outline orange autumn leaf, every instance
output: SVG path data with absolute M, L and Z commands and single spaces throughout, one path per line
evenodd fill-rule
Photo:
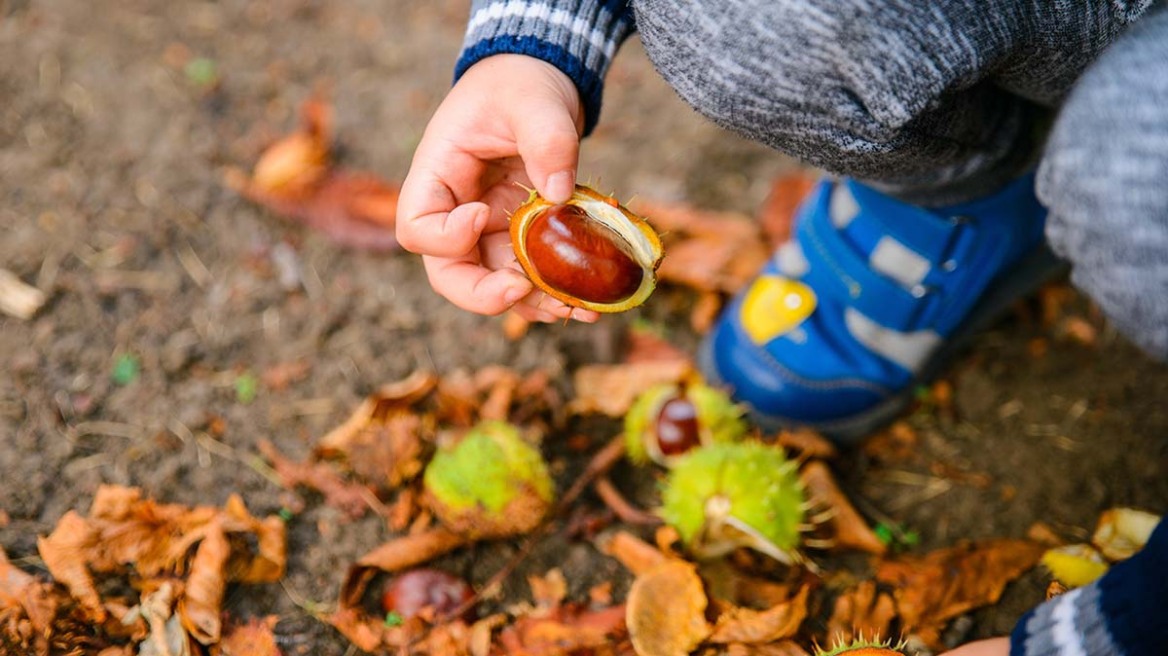
M 51 534 L 38 540 L 39 553 L 55 579 L 65 585 L 86 611 L 91 620 L 101 622 L 109 615 L 108 606 L 103 604 L 94 583 L 94 573 L 121 573 L 132 571 L 141 579 L 195 575 L 195 587 L 201 590 L 202 600 L 212 605 L 217 579 L 255 583 L 276 581 L 283 575 L 286 559 L 285 525 L 275 516 L 260 520 L 250 515 L 238 495 L 232 495 L 222 509 L 206 506 L 189 507 L 177 504 L 163 504 L 141 497 L 140 489 L 104 485 L 98 490 L 87 518 L 71 510 L 62 518 Z M 190 551 L 197 545 L 195 559 L 190 562 Z M 204 545 L 212 545 L 201 559 Z M 225 543 L 228 547 L 226 555 L 221 551 Z
M 880 562 L 876 574 L 877 580 L 892 587 L 904 633 L 917 633 L 930 647 L 940 647 L 940 634 L 948 620 L 975 608 L 996 603 L 1007 584 L 1035 566 L 1045 550 L 1044 546 L 1028 540 L 1008 539 L 991 539 L 938 550 L 921 556 L 908 556 Z
M 640 656 L 686 656 L 710 635 L 711 629 L 704 616 L 708 601 L 701 580 L 692 564 L 682 560 L 670 559 L 661 565 L 637 577 L 629 590 L 626 605 L 626 620 L 632 643 Z
M 226 564 L 230 554 L 230 546 L 222 529 L 217 523 L 213 523 L 196 550 L 177 611 L 183 626 L 191 636 L 205 646 L 218 642 L 221 632 L 221 607 L 226 585 Z
M 709 642 L 718 644 L 737 643 L 750 643 L 757 644 L 768 643 L 794 636 L 808 613 L 807 603 L 810 587 L 804 586 L 795 596 L 766 610 L 755 610 L 743 607 L 734 607 L 719 615 L 712 633 L 709 638 Z
M 236 169 L 229 170 L 224 177 L 226 185 L 244 197 L 279 215 L 302 222 L 318 230 L 341 245 L 372 250 L 393 250 L 398 246 L 394 232 L 399 186 L 369 173 L 349 171 L 335 166 L 331 156 L 332 125 L 330 108 L 317 98 L 303 104 L 300 129 L 273 143 L 260 157 L 251 175 Z
M 578 368 L 574 375 L 575 397 L 568 404 L 569 411 L 578 414 L 598 413 L 613 417 L 623 417 L 637 397 L 646 389 L 660 383 L 675 383 L 693 374 L 693 364 L 687 360 L 662 360 L 627 364 L 603 365 L 588 365 Z
M 376 486 L 395 487 L 412 478 L 422 470 L 422 433 L 431 430 L 423 416 L 414 410 L 413 406 L 428 396 L 438 383 L 438 377 L 431 372 L 419 371 L 400 381 L 383 386 L 364 400 L 346 421 L 321 438 L 316 447 L 316 454 L 322 458 L 343 458 L 348 466 L 359 476 Z
M 809 171 L 797 170 L 777 177 L 773 180 L 771 190 L 758 211 L 757 218 L 773 249 L 789 239 L 792 229 L 795 215 L 799 206 L 815 185 L 816 179 Z
M 683 285 L 699 291 L 733 293 L 745 285 L 765 263 L 771 251 L 757 223 L 749 217 L 738 213 L 701 210 L 685 204 L 643 200 L 632 203 L 633 210 L 648 217 L 649 222 L 663 235 L 666 254 L 658 270 L 659 280 Z
M 500 633 L 499 642 L 505 653 L 530 656 L 567 654 L 581 652 L 591 653 L 612 644 L 623 637 L 625 632 L 625 606 L 618 606 L 594 610 L 584 610 L 574 605 L 556 607 L 549 615 L 523 615 Z
M 220 644 L 220 652 L 222 656 L 282 656 L 273 633 L 279 618 L 273 615 L 262 618 L 254 618 L 245 624 L 234 627 L 226 634 Z
M 828 466 L 821 462 L 811 460 L 800 470 L 799 475 L 811 501 L 818 507 L 829 509 L 830 517 L 821 525 L 827 530 L 828 538 L 834 542 L 834 548 L 854 549 L 877 555 L 885 554 L 887 548 L 856 510 L 843 492 L 839 489 Z
M 874 581 L 867 580 L 843 592 L 836 598 L 831 616 L 827 624 L 826 635 L 828 644 L 846 644 L 862 636 L 870 638 L 875 637 L 890 637 L 890 628 L 897 615 L 895 602 L 887 592 L 879 591 Z
M 620 561 L 623 566 L 636 576 L 646 574 L 667 562 L 670 558 L 652 545 L 625 531 L 618 531 L 606 540 L 597 545 L 600 551 Z
M 553 608 L 558 607 L 567 595 L 568 585 L 563 573 L 559 568 L 553 568 L 542 576 L 531 574 L 527 578 L 531 590 L 533 599 L 537 607 L 546 608 Z

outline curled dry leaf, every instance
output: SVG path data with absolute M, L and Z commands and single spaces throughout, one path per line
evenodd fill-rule
M 260 158 L 251 176 L 237 169 L 229 170 L 225 177 L 226 184 L 241 195 L 275 213 L 304 223 L 320 231 L 340 245 L 371 250 L 393 250 L 398 246 L 394 232 L 399 187 L 369 173 L 348 171 L 334 166 L 330 157 L 331 123 L 329 108 L 318 100 L 310 100 L 303 105 L 301 130 L 275 142 Z
M 710 635 L 711 629 L 705 618 L 705 611 L 708 603 L 701 580 L 692 564 L 681 560 L 671 559 L 650 571 L 638 576 L 630 588 L 626 606 L 626 620 L 633 645 L 640 656 L 686 656 Z
M 997 602 L 1007 584 L 1035 566 L 1045 548 L 1031 541 L 1012 539 L 991 539 L 938 550 L 921 556 L 907 556 L 881 562 L 877 570 L 877 580 L 892 586 L 904 634 L 915 633 L 932 649 L 941 649 L 940 635 L 947 621 L 970 610 Z
M 830 509 L 830 518 L 824 522 L 829 538 L 833 540 L 837 548 L 858 550 L 878 555 L 885 553 L 887 547 L 876 535 L 855 509 L 837 485 L 828 466 L 816 460 L 808 463 L 800 470 L 800 478 L 807 490 L 809 499 L 819 507 Z
M 261 440 L 258 445 L 259 451 L 270 463 L 285 488 L 292 489 L 298 486 L 303 486 L 317 491 L 324 497 L 326 505 L 335 508 L 351 518 L 356 519 L 362 517 L 371 508 L 370 499 L 376 498 L 371 488 L 365 484 L 348 481 L 328 463 L 307 461 L 303 462 L 295 462 L 282 455 L 269 440 Z
M 634 324 L 627 333 L 625 354 L 623 359 L 624 363 L 660 362 L 679 361 L 688 362 L 692 359 L 687 353 L 667 340 L 659 331 L 651 327 L 641 326 Z
M 783 430 L 774 436 L 773 441 L 795 458 L 805 460 L 831 460 L 837 456 L 838 451 L 833 443 L 814 430 L 807 428 L 797 428 L 799 429 Z
M 644 390 L 661 383 L 675 383 L 693 375 L 693 364 L 687 360 L 663 360 L 627 364 L 605 365 L 588 365 L 578 368 L 574 375 L 575 398 L 570 401 L 568 407 L 569 411 L 576 414 L 598 413 L 613 417 L 622 417 Z
M 216 589 L 225 581 L 256 583 L 277 581 L 283 574 L 286 560 L 285 525 L 276 516 L 261 520 L 250 515 L 239 496 L 233 495 L 223 509 L 206 506 L 190 507 L 142 500 L 139 489 L 105 485 L 98 490 L 87 518 L 72 511 L 65 515 L 51 534 L 38 540 L 40 554 L 52 575 L 67 587 L 91 621 L 101 622 L 109 616 L 108 606 L 103 604 L 94 584 L 93 573 L 120 573 L 132 569 L 141 580 L 188 575 L 188 585 L 198 591 L 196 602 L 207 606 L 202 612 L 218 615 L 222 591 Z M 188 555 L 197 544 L 193 562 Z
M 891 625 L 897 615 L 895 602 L 889 593 L 879 590 L 875 582 L 869 580 L 862 582 L 840 594 L 835 601 L 832 614 L 828 621 L 826 632 L 827 644 L 847 644 L 858 638 L 887 637 L 891 635 Z
M 658 279 L 687 286 L 699 291 L 733 293 L 745 285 L 764 264 L 770 253 L 759 226 L 752 218 L 738 213 L 700 210 L 687 204 L 642 200 L 632 203 L 633 210 L 645 216 L 664 237 L 666 254 L 658 270 Z
M 178 605 L 178 614 L 186 631 L 201 644 L 208 645 L 218 642 L 221 634 L 221 607 L 226 585 L 226 566 L 230 553 L 230 547 L 225 534 L 217 521 L 209 526 L 205 536 L 198 546 L 191 564 L 183 595 Z
M 808 614 L 807 601 L 810 590 L 809 586 L 803 586 L 795 596 L 768 609 L 761 611 L 743 607 L 734 607 L 719 615 L 712 633 L 709 637 L 709 642 L 717 644 L 740 643 L 759 644 L 768 643 L 794 636 Z
M 783 641 L 766 644 L 733 643 L 727 646 L 726 656 L 809 656 L 808 652 L 794 640 L 783 640 Z
M 625 606 L 618 606 L 595 610 L 584 610 L 575 604 L 554 607 L 549 613 L 542 615 L 525 615 L 500 633 L 499 642 L 505 653 L 531 656 L 568 654 L 584 652 L 592 653 L 612 645 L 625 636 Z
M 316 454 L 323 458 L 343 458 L 356 474 L 378 486 L 395 487 L 412 478 L 422 469 L 422 433 L 429 433 L 431 429 L 414 407 L 434 390 L 439 378 L 431 372 L 419 371 L 400 381 L 383 386 L 363 401 L 345 422 L 328 433 L 317 443 Z
M 669 557 L 655 547 L 635 536 L 625 531 L 619 531 L 598 542 L 597 546 L 600 551 L 620 561 L 623 566 L 636 576 L 640 576 L 654 570 L 668 561 Z
M 1130 557 L 1143 548 L 1162 518 L 1155 514 L 1135 509 L 1118 507 L 1107 510 L 1101 514 L 1094 532 L 1091 541 L 1107 559 L 1113 562 L 1120 561 Z
M 279 618 L 273 615 L 262 618 L 253 618 L 248 622 L 230 629 L 224 637 L 220 645 L 220 652 L 222 656 L 282 656 L 273 633 Z

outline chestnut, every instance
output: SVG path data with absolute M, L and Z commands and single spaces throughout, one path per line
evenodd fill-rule
M 631 247 L 626 240 L 610 228 L 589 218 L 585 210 L 576 205 L 556 204 L 538 213 L 527 233 L 525 252 L 545 283 L 558 290 L 579 299 L 595 303 L 614 303 L 631 297 L 640 286 L 644 275 L 643 269 L 630 254 Z
M 658 413 L 656 423 L 656 436 L 658 449 L 665 456 L 677 455 L 699 445 L 700 439 L 697 409 L 692 401 L 682 395 L 665 402 Z
M 474 591 L 465 581 L 449 573 L 435 569 L 421 568 L 402 573 L 386 583 L 381 598 L 382 609 L 386 613 L 397 613 L 403 620 L 417 616 L 428 608 L 433 618 L 440 618 L 456 611 L 474 597 Z
M 639 305 L 652 293 L 656 283 L 655 272 L 663 256 L 660 239 L 647 221 L 631 212 L 613 199 L 578 184 L 575 193 L 566 203 L 551 204 L 534 192 L 511 216 L 510 236 L 517 259 L 533 283 L 547 294 L 570 306 L 602 312 L 620 312 Z

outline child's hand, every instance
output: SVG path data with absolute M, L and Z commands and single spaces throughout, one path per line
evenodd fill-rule
M 520 184 L 536 189 L 553 203 L 568 200 L 574 188 L 583 111 L 577 90 L 569 78 L 549 64 L 527 56 L 505 54 L 485 58 L 466 71 L 434 114 L 416 151 L 398 203 L 397 238 L 405 249 L 421 254 L 433 289 L 461 308 L 493 316 L 514 305 L 517 312 L 528 320 L 551 321 L 568 317 L 595 322 L 597 313 L 570 308 L 536 290 L 516 262 L 508 234 L 507 214 L 528 196 Z

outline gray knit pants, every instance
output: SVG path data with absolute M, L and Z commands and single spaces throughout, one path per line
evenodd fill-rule
M 658 70 L 688 103 L 719 124 L 832 173 L 855 177 L 904 199 L 924 204 L 957 203 L 983 195 L 1038 163 L 1040 199 L 1051 209 L 1047 233 L 1054 249 L 1073 264 L 1073 281 L 1090 294 L 1124 333 L 1157 358 L 1168 360 L 1168 12 L 1151 0 L 780 0 L 769 3 L 735 0 L 633 0 L 641 40 Z

